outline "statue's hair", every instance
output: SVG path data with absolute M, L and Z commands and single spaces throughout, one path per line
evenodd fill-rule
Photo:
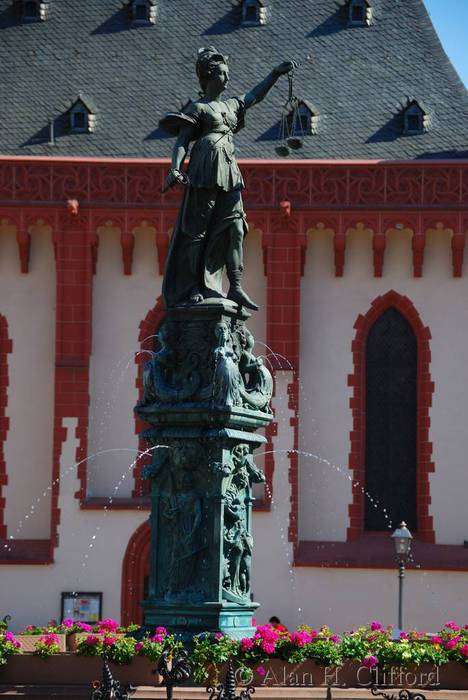
M 225 56 L 220 53 L 212 46 L 199 49 L 196 64 L 196 71 L 199 81 L 201 89 L 201 94 L 204 94 L 206 90 L 207 84 L 211 78 L 216 67 L 221 64 L 227 64 L 228 60 L 228 56 Z

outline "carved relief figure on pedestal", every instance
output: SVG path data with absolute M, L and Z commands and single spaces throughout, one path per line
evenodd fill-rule
M 235 406 L 241 404 L 240 391 L 239 392 L 242 381 L 238 366 L 238 358 L 234 349 L 228 327 L 225 322 L 221 322 L 216 325 L 215 333 L 218 341 L 218 345 L 214 351 L 214 365 L 213 396 L 214 404 L 219 407 L 228 406 Z
M 224 494 L 224 506 L 223 553 L 224 557 L 223 576 L 223 597 L 232 602 L 242 602 L 249 599 L 250 595 L 251 561 L 253 546 L 253 540 L 250 530 L 250 524 L 248 514 L 252 501 L 251 494 L 251 486 L 253 482 L 259 483 L 264 481 L 264 475 L 254 464 L 247 445 L 239 444 L 232 450 L 232 458 L 233 470 L 226 480 L 227 485 Z
M 169 522 L 169 530 L 171 534 L 171 557 L 169 562 L 168 589 L 169 594 L 182 594 L 194 584 L 197 571 L 197 565 L 199 554 L 203 548 L 202 527 L 202 499 L 195 489 L 193 475 L 188 471 L 184 470 L 176 475 L 171 475 L 172 485 L 171 493 L 164 500 L 162 510 L 163 517 Z

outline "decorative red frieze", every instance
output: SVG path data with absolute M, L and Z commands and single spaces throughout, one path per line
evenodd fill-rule
M 430 500 L 430 489 L 429 474 L 435 470 L 432 460 L 432 444 L 429 440 L 430 412 L 434 387 L 430 374 L 430 331 L 423 323 L 417 311 L 409 299 L 392 290 L 386 294 L 374 300 L 368 312 L 364 315 L 359 316 L 354 326 L 356 334 L 351 346 L 353 357 L 354 373 L 348 376 L 348 385 L 353 389 L 350 403 L 353 419 L 353 428 L 350 434 L 350 443 L 349 466 L 353 474 L 352 490 L 353 500 L 349 507 L 350 524 L 348 530 L 348 541 L 358 540 L 364 533 L 365 496 L 362 490 L 365 485 L 365 446 L 366 408 L 365 404 L 366 370 L 365 362 L 367 338 L 371 327 L 382 313 L 390 307 L 395 307 L 409 322 L 417 339 L 418 358 L 417 371 L 418 375 L 417 386 L 417 508 L 418 538 L 425 542 L 435 542 L 435 537 L 432 517 L 429 510 Z
M 121 587 L 121 624 L 125 626 L 132 623 L 143 624 L 143 611 L 139 602 L 145 598 L 144 592 L 145 581 L 149 574 L 150 552 L 150 532 L 149 521 L 145 521 L 138 528 L 131 537 L 127 546 L 123 561 Z
M 3 487 L 7 486 L 8 480 L 4 451 L 4 446 L 9 426 L 9 419 L 6 414 L 7 403 L 8 399 L 8 366 L 7 355 L 12 352 L 12 342 L 9 338 L 8 333 L 8 324 L 6 318 L 0 314 L 0 540 L 5 539 L 7 533 L 4 519 L 5 499 L 2 493 Z M 0 552 L 0 560 L 2 557 L 2 552 Z
M 325 161 L 321 160 L 269 161 L 240 161 L 246 185 L 245 200 L 247 207 L 275 208 L 280 200 L 289 200 L 294 208 L 363 208 L 388 207 L 411 208 L 467 208 L 468 162 L 463 160 L 443 161 Z M 161 190 L 169 165 L 169 159 L 64 158 L 1 156 L 0 161 L 0 203 L 38 203 L 59 205 L 68 199 L 76 199 L 83 206 L 139 207 L 176 208 L 180 200 L 182 188 L 176 187 L 163 194 Z

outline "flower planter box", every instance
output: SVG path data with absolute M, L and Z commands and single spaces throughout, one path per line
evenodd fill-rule
M 52 680 L 55 685 L 89 685 L 94 681 L 102 679 L 103 661 L 101 657 L 90 657 L 69 653 L 58 654 L 45 659 L 36 656 L 30 653 L 9 656 L 6 666 L 0 667 L 0 685 L 50 685 Z M 135 657 L 129 665 L 121 665 L 109 664 L 114 678 L 124 685 L 139 685 L 152 686 L 159 685 L 162 679 L 159 675 L 152 673 L 157 664 L 144 657 Z
M 255 687 L 325 687 L 329 684 L 336 688 L 371 688 L 372 673 L 358 662 L 348 661 L 339 667 L 322 667 L 310 659 L 298 664 L 291 664 L 279 659 L 272 659 L 265 663 L 252 666 L 252 677 L 250 681 L 242 682 L 238 673 L 236 676 L 238 685 L 251 685 Z M 451 662 L 439 667 L 427 663 L 416 667 L 401 668 L 396 666 L 385 672 L 379 671 L 378 682 L 382 687 L 456 690 L 468 690 L 468 666 L 455 662 Z M 227 668 L 223 665 L 210 667 L 207 684 L 214 685 L 223 681 Z
M 8 656 L 7 664 L 0 668 L 0 686 L 50 685 L 52 678 L 54 685 L 89 685 L 102 677 L 102 658 L 82 656 L 72 653 L 61 653 L 43 660 L 31 653 Z M 322 667 L 309 660 L 299 664 L 289 664 L 278 659 L 273 659 L 263 665 L 264 673 L 257 673 L 258 664 L 252 669 L 253 675 L 251 685 L 258 687 L 325 687 L 362 688 L 371 687 L 371 673 L 359 663 L 347 662 L 341 667 Z M 380 687 L 433 689 L 448 690 L 468 690 L 468 667 L 456 662 L 451 662 L 438 668 L 431 665 L 423 665 L 406 669 L 395 668 L 394 677 L 380 675 L 379 680 Z M 161 683 L 161 676 L 152 672 L 158 664 L 143 657 L 135 657 L 129 665 L 110 665 L 113 676 L 124 685 L 134 685 L 155 686 Z M 209 683 L 224 682 L 225 666 L 209 668 L 210 674 Z M 238 686 L 242 685 L 238 676 Z
M 76 651 L 78 643 L 83 640 L 90 636 L 96 637 L 102 641 L 106 636 L 111 636 L 116 638 L 120 638 L 126 635 L 119 633 L 106 633 L 108 634 L 101 633 L 86 632 L 82 633 L 72 633 L 66 636 L 66 643 L 67 651 Z
M 39 635 L 15 635 L 16 638 L 21 645 L 21 650 L 24 652 L 34 652 L 37 641 L 42 637 L 44 637 L 46 633 Z M 60 648 L 61 653 L 66 651 L 66 634 L 57 634 L 57 643 Z

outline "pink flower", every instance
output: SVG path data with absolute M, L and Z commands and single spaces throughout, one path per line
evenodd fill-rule
M 267 653 L 268 654 L 273 654 L 275 651 L 275 643 L 273 642 L 266 641 L 262 641 L 260 645 L 261 649 Z
M 254 639 L 262 640 L 264 641 L 273 643 L 277 641 L 279 636 L 279 632 L 270 625 L 268 624 L 258 627 L 254 636 Z
M 91 632 L 93 628 L 91 624 L 90 626 L 88 623 L 81 622 L 77 622 L 77 627 L 84 632 Z
M 375 655 L 371 655 L 366 657 L 362 660 L 362 665 L 367 668 L 370 669 L 374 668 L 378 663 L 378 659 Z
M 49 633 L 44 635 L 39 638 L 39 641 L 43 643 L 47 646 L 51 646 L 58 643 L 59 642 L 57 634 L 53 633 Z
M 432 637 L 431 638 L 431 643 L 436 644 L 437 644 L 441 645 L 443 642 L 442 638 L 439 636 L 434 636 Z
M 119 625 L 117 621 L 113 619 L 109 618 L 108 618 L 98 622 L 98 627 L 100 632 L 114 632 L 118 629 Z
M 218 633 L 215 633 L 214 638 L 218 641 L 224 638 L 224 634 L 220 632 L 216 632 Z
M 150 639 L 151 642 L 160 643 L 164 642 L 164 635 L 160 634 L 154 634 Z
M 383 627 L 379 620 L 375 620 L 371 622 L 370 629 L 373 631 L 379 631 L 383 630 Z
M 11 631 L 6 630 L 4 633 L 4 637 L 5 641 L 11 643 L 16 648 L 20 648 L 21 646 L 20 642 L 17 640 Z
M 254 644 L 253 640 L 249 638 L 243 638 L 240 643 L 241 649 L 241 651 L 251 650 L 254 645 Z
M 258 668 L 257 666 L 256 672 L 262 677 L 266 675 L 266 671 L 264 667 L 263 666 L 259 666 Z
M 454 631 L 458 631 L 461 629 L 459 625 L 454 621 L 449 621 L 445 623 L 445 627 Z
M 99 642 L 99 638 L 95 635 L 89 635 L 85 638 L 84 642 L 87 646 L 91 646 L 96 644 Z
M 104 645 L 110 647 L 110 646 L 114 646 L 118 638 L 110 636 L 105 636 L 103 642 Z
M 340 642 L 340 638 L 338 635 L 334 634 L 330 636 L 330 641 L 334 643 L 334 644 L 338 644 Z
M 448 650 L 455 648 L 459 640 L 459 638 L 453 638 L 455 639 L 448 640 L 445 644 L 445 648 Z
M 468 644 L 464 644 L 464 645 L 460 647 L 459 651 L 462 656 L 468 657 Z
M 402 640 L 407 640 L 409 639 L 409 635 L 406 632 L 402 631 L 401 630 L 399 637 Z
M 135 649 L 136 653 L 138 653 L 142 650 L 143 646 L 143 643 L 141 642 L 137 642 L 135 645 Z
M 167 629 L 163 626 L 158 626 L 155 631 L 155 634 L 166 636 L 167 634 Z
M 312 641 L 313 635 L 304 630 L 300 630 L 290 634 L 290 640 L 292 644 L 299 647 L 303 647 L 304 645 L 309 643 Z
M 69 618 L 62 620 L 62 625 L 67 628 L 70 628 L 74 626 L 75 622 L 73 619 Z

